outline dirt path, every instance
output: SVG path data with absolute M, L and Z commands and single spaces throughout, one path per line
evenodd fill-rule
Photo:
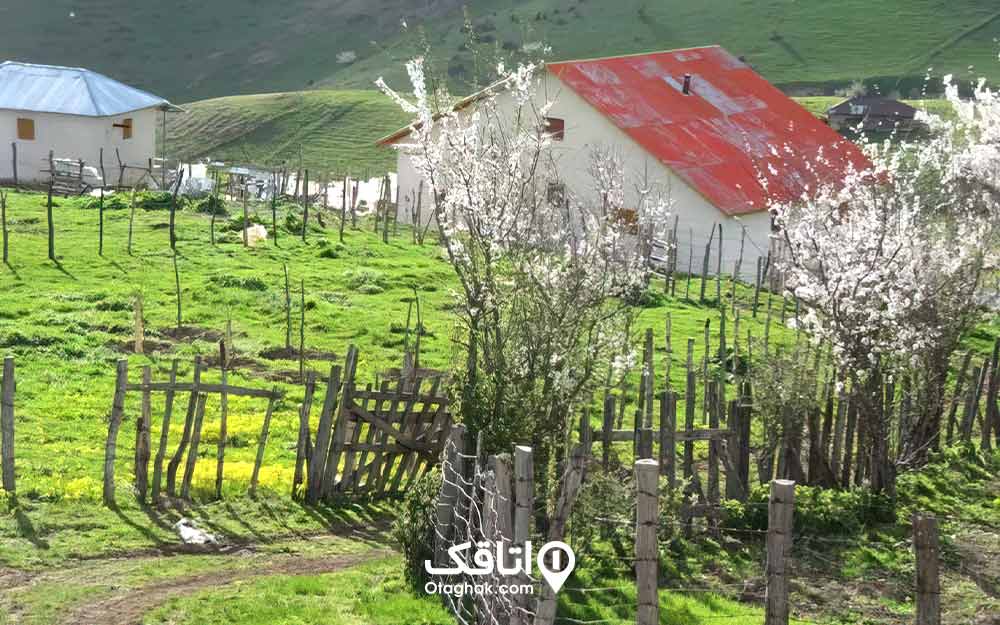
M 162 581 L 116 594 L 76 608 L 61 621 L 61 625 L 136 625 L 140 623 L 144 614 L 171 599 L 201 591 L 225 586 L 239 581 L 277 575 L 316 575 L 340 571 L 390 554 L 390 550 L 374 549 L 365 553 L 306 558 L 290 556 L 278 558 L 273 561 L 251 569 L 204 573 Z

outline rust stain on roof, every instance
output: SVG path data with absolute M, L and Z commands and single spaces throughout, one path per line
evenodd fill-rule
M 841 177 L 851 165 L 861 168 L 868 164 L 861 151 L 761 77 L 746 64 L 718 46 L 548 64 L 547 69 L 726 214 L 737 215 L 765 210 L 769 197 L 780 200 L 795 199 L 822 182 L 832 182 Z M 691 93 L 683 94 L 684 75 L 691 74 Z M 827 163 L 816 161 L 821 151 Z M 760 182 L 761 176 L 767 180 L 767 190 Z

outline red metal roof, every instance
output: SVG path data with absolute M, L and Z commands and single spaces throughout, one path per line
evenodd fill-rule
M 715 46 L 620 57 L 549 63 L 548 70 L 726 214 L 736 215 L 765 210 L 768 196 L 782 201 L 797 198 L 818 182 L 832 182 L 843 175 L 850 164 L 862 169 L 868 162 L 860 150 L 721 47 Z M 692 76 L 689 96 L 682 93 L 685 73 Z M 760 183 L 761 176 L 767 180 L 767 191 Z M 826 164 L 816 161 L 821 151 Z

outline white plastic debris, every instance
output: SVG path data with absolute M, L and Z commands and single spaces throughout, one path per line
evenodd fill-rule
M 198 528 L 193 520 L 186 518 L 181 518 L 173 527 L 178 533 L 182 541 L 186 544 L 204 545 L 209 544 L 218 544 L 218 539 L 212 534 Z
M 253 247 L 262 242 L 266 242 L 268 234 L 266 229 L 263 225 L 255 224 L 246 229 L 247 241 L 248 246 Z

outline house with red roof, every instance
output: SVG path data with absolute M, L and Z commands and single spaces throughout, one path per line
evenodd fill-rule
M 714 232 L 713 248 L 718 249 L 718 225 L 722 226 L 724 272 L 731 272 L 743 242 L 743 276 L 753 276 L 756 259 L 767 255 L 772 244 L 772 225 L 768 207 L 770 200 L 795 200 L 821 183 L 835 182 L 853 167 L 862 168 L 868 163 L 859 149 L 756 73 L 748 64 L 717 45 L 626 56 L 548 63 L 539 76 L 538 97 L 553 102 L 547 120 L 555 138 L 552 149 L 561 181 L 576 194 L 592 193 L 593 183 L 588 170 L 594 148 L 613 148 L 621 156 L 627 177 L 625 191 L 637 197 L 638 176 L 668 190 L 678 222 L 678 270 L 686 273 L 690 256 L 695 257 L 690 272 L 700 273 L 702 253 Z M 398 165 L 400 215 L 408 216 L 423 187 L 406 154 L 400 151 Z M 405 137 L 410 129 L 403 129 L 379 141 L 389 146 Z M 474 106 L 476 95 L 461 102 L 460 106 Z M 422 197 L 425 217 L 429 212 L 429 197 Z M 713 252 L 713 274 L 718 260 Z

